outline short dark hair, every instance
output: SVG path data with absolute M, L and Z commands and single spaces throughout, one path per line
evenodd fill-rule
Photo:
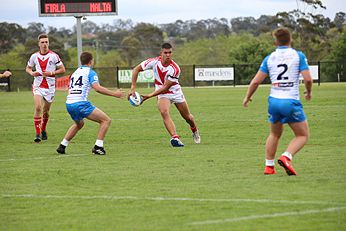
M 173 46 L 169 43 L 163 43 L 161 47 L 161 49 L 171 49 L 172 47 Z
M 291 34 L 288 28 L 284 27 L 277 28 L 279 29 L 274 30 L 273 35 L 275 37 L 277 44 L 278 45 L 280 46 L 289 45 L 291 41 Z
M 48 35 L 46 34 L 40 34 L 38 37 L 38 41 L 43 38 L 48 38 Z
M 80 56 L 80 60 L 82 65 L 85 65 L 89 63 L 93 58 L 92 54 L 89 52 L 82 52 Z

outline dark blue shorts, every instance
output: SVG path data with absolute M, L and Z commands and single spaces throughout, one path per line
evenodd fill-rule
M 303 106 L 299 100 L 289 99 L 280 99 L 272 97 L 268 97 L 268 109 L 269 119 L 268 119 L 271 123 L 275 123 L 279 121 L 283 124 L 285 123 L 302 122 L 306 120 L 306 116 L 303 110 Z
M 70 104 L 66 104 L 66 106 L 67 110 L 71 117 L 74 121 L 80 121 L 89 116 L 93 111 L 96 107 L 92 105 L 89 101 L 83 101 L 74 103 Z

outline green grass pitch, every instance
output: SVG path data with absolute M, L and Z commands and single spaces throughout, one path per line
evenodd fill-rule
M 185 144 L 185 148 L 172 148 L 156 106 L 156 99 L 151 99 L 136 109 L 127 101 L 104 96 L 92 92 L 89 99 L 113 119 L 105 140 L 106 156 L 95 156 L 90 153 L 96 138 L 97 124 L 89 121 L 70 144 L 65 155 L 57 155 L 55 150 L 72 122 L 65 109 L 66 92 L 58 92 L 51 111 L 51 118 L 48 125 L 48 141 L 34 144 L 33 103 L 31 92 L 0 92 L 1 127 L 0 132 L 0 230 L 163 230 L 291 230 L 346 230 L 346 83 L 322 83 L 321 87 L 314 84 L 312 102 L 302 101 L 309 121 L 311 137 L 308 143 L 292 162 L 298 174 L 295 178 L 287 176 L 281 167 L 276 164 L 277 175 L 264 176 L 264 146 L 268 131 L 266 99 L 270 89 L 266 86 L 260 86 L 248 108 L 242 108 L 242 100 L 246 91 L 246 87 L 210 88 L 184 88 L 184 93 L 200 130 L 202 143 L 198 145 L 194 144 L 188 126 L 173 106 L 171 110 L 178 132 Z M 277 155 L 282 153 L 293 135 L 286 125 Z M 137 89 L 145 94 L 150 89 Z

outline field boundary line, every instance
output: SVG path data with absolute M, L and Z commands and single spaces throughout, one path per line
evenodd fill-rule
M 41 157 L 25 158 L 16 158 L 4 159 L 0 159 L 0 162 L 14 161 L 18 161 L 35 160 L 48 159 L 55 158 L 60 159 L 58 158 L 72 157 L 76 157 L 85 156 L 89 154 L 79 154 L 63 155 L 59 154 L 58 156 L 58 154 L 55 156 L 47 156 Z
M 193 201 L 198 202 L 238 202 L 261 203 L 272 203 L 295 204 L 306 204 L 329 205 L 334 205 L 345 206 L 346 204 L 344 203 L 320 201 L 311 201 L 283 200 L 261 199 L 243 199 L 239 198 L 229 199 L 224 199 L 202 198 L 182 198 L 160 197 L 148 197 L 126 196 L 120 196 L 102 195 L 86 196 L 80 195 L 82 196 L 64 195 L 50 195 L 28 194 L 1 194 L 1 197 L 6 198 L 22 198 L 45 199 L 86 199 L 86 200 L 90 199 L 111 200 L 140 200 L 145 201 L 143 200 L 154 201 L 185 201 L 189 202 Z
M 188 225 L 208 225 L 215 224 L 228 223 L 235 222 L 252 220 L 270 218 L 286 216 L 294 216 L 307 215 L 321 213 L 331 212 L 335 212 L 346 209 L 346 206 L 342 207 L 334 207 L 316 210 L 305 210 L 296 212 L 292 212 L 276 213 L 271 214 L 255 215 L 247 216 L 232 218 L 221 219 L 215 220 L 208 220 L 189 223 Z

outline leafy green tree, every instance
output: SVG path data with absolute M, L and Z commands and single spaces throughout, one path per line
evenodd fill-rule
M 50 50 L 52 50 L 58 54 L 62 60 L 63 62 L 67 62 L 71 59 L 70 58 L 67 51 L 64 49 L 64 45 L 57 39 L 54 37 L 49 37 L 50 44 L 49 46 Z M 23 61 L 27 62 L 32 54 L 38 51 L 39 50 L 37 38 L 33 39 L 29 39 L 24 45 L 24 49 L 21 53 L 20 51 L 20 59 Z
M 337 27 L 340 31 L 342 29 L 344 24 L 345 24 L 346 20 L 346 13 L 344 12 L 340 12 L 336 13 L 335 17 L 333 22 L 334 22 L 336 29 Z
M 238 46 L 236 50 L 232 54 L 237 63 L 260 63 L 266 56 L 269 53 L 274 50 L 274 48 L 273 44 L 269 41 L 260 39 L 256 37 L 248 37 L 245 41 Z
M 41 23 L 31 22 L 27 24 L 29 25 L 27 29 L 26 28 L 27 37 L 32 38 L 36 38 L 41 34 L 46 33 L 46 28 L 45 30 L 44 24 Z
M 73 34 L 71 29 L 67 29 L 63 27 L 58 29 L 54 27 L 49 26 L 48 29 L 48 34 L 49 36 L 53 36 L 57 38 L 65 41 L 66 40 L 70 39 L 72 35 Z
M 111 50 L 113 51 L 105 52 L 100 52 L 98 60 L 96 67 L 117 67 L 115 66 L 123 67 L 128 66 L 128 63 L 124 61 L 124 60 L 121 56 L 120 52 L 119 52 L 115 50 Z
M 253 33 L 257 30 L 257 26 L 256 19 L 253 17 L 239 17 L 231 19 L 232 31 L 236 33 L 245 33 L 243 32 Z
M 0 54 L 0 70 L 8 69 L 9 68 L 11 69 L 20 68 L 24 70 L 27 60 L 26 61 L 20 58 L 20 55 L 23 51 L 24 53 L 24 47 L 21 43 L 20 45 L 18 45 L 8 52 L 3 54 Z
M 162 30 L 158 27 L 151 24 L 145 23 L 138 23 L 133 29 L 133 35 L 141 44 L 141 49 L 143 53 L 143 57 L 151 56 L 155 56 L 159 54 L 159 50 L 161 45 L 163 42 L 163 34 Z
M 95 22 L 88 20 L 84 22 L 83 22 L 81 27 L 82 31 L 82 34 L 95 34 L 99 32 L 100 30 L 100 28 Z M 75 32 L 77 28 L 75 24 L 74 29 Z
M 137 60 L 140 56 L 140 55 L 142 44 L 136 37 L 132 36 L 128 36 L 124 38 L 121 44 L 122 50 L 122 56 L 123 58 L 126 62 L 127 66 L 133 66 L 136 59 Z
M 24 43 L 25 39 L 25 29 L 23 29 L 20 25 L 13 23 L 2 22 L 1 24 L 0 22 L 0 32 L 1 30 L 0 37 L 0 54 L 9 52 L 10 50 L 14 48 L 17 44 Z
M 346 61 L 346 32 L 343 32 L 340 37 L 332 46 L 331 54 L 330 57 L 334 60 L 338 62 L 342 62 L 345 63 Z

